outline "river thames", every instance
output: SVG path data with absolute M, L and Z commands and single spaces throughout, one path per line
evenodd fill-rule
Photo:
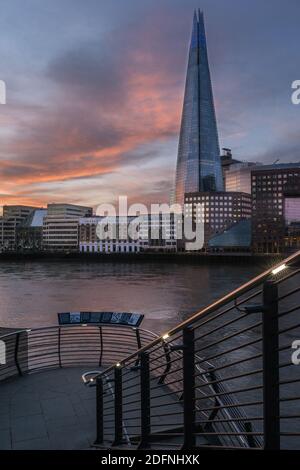
M 59 261 L 5 262 L 0 263 L 0 326 L 11 327 L 37 327 L 57 324 L 57 312 L 82 310 L 93 311 L 130 311 L 145 314 L 143 326 L 157 333 L 161 333 L 196 312 L 216 299 L 249 279 L 263 269 L 263 265 L 252 265 L 249 261 L 245 263 L 214 262 L 197 264 L 162 262 L 84 262 L 80 261 L 64 262 Z

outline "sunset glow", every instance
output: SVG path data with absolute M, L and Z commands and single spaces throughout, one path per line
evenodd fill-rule
M 145 202 L 168 201 L 174 177 L 191 20 L 194 3 L 165 0 L 159 6 L 152 2 L 106 2 L 91 0 L 88 6 L 78 2 L 77 9 L 70 0 L 49 2 L 42 7 L 34 0 L 27 0 L 31 7 L 24 11 L 24 19 L 17 14 L 20 0 L 6 3 L 0 23 L 2 40 L 0 50 L 2 67 L 1 74 L 7 85 L 7 105 L 0 105 L 0 204 L 25 204 L 45 206 L 47 202 L 64 201 L 94 205 L 115 201 L 119 194 L 127 194 L 131 201 L 137 200 Z M 285 39 L 278 36 L 276 24 L 285 16 L 274 1 L 272 23 L 268 31 L 268 39 L 264 38 L 267 25 L 256 22 L 255 36 L 250 30 L 249 14 L 257 15 L 257 8 L 266 23 L 268 10 L 258 1 L 253 2 L 253 13 L 233 1 L 219 2 L 216 10 L 212 2 L 204 1 L 200 6 L 205 10 L 211 68 L 221 145 L 231 147 L 237 158 L 269 163 L 280 157 L 280 161 L 295 161 L 300 157 L 296 151 L 298 135 L 295 117 L 296 109 L 291 105 L 289 97 L 289 78 L 295 78 L 298 72 L 295 61 L 286 58 L 291 70 L 277 70 L 275 78 L 272 72 Z M 293 44 L 292 37 L 298 31 L 296 23 L 289 25 L 289 45 Z M 68 16 L 71 29 L 65 29 L 64 16 Z M 294 56 L 291 46 L 284 54 Z M 237 29 L 241 40 L 236 44 Z M 260 42 L 259 49 L 253 43 Z M 289 18 L 298 17 L 289 13 Z

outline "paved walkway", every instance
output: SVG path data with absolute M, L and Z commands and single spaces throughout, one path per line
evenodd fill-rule
M 89 388 L 84 386 L 81 381 L 81 373 L 89 369 L 70 368 L 49 371 L 13 379 L 7 381 L 0 386 L 0 449 L 89 449 L 95 438 L 95 388 Z
M 50 449 L 55 450 L 90 449 L 96 438 L 96 387 L 91 388 L 84 386 L 81 380 L 82 373 L 90 370 L 88 366 L 84 368 L 63 368 L 10 379 L 0 384 L 0 449 L 45 450 Z M 157 448 L 180 448 L 182 441 L 183 407 L 176 394 L 170 394 L 170 389 L 166 386 L 157 387 L 157 378 L 151 380 L 151 417 L 152 447 Z M 139 373 L 130 371 L 126 376 L 127 382 L 124 389 L 123 402 L 123 431 L 124 441 L 130 445 L 131 438 L 133 449 L 140 439 L 140 423 L 141 419 L 139 406 L 140 394 Z M 113 406 L 114 394 L 113 388 L 107 381 L 106 392 L 104 398 L 105 407 L 104 418 L 105 445 L 110 446 L 114 439 L 114 410 Z M 203 438 L 199 437 L 199 444 L 203 442 Z

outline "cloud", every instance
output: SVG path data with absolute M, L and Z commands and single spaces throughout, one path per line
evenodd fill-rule
M 0 109 L 0 178 L 1 188 L 0 203 L 14 201 L 44 204 L 49 200 L 66 200 L 93 204 L 115 198 L 119 192 L 127 192 L 131 199 L 167 200 L 174 174 L 192 11 L 195 6 L 193 0 L 164 0 L 155 6 L 152 0 L 124 2 L 102 2 L 90 0 L 89 7 L 77 1 L 63 0 L 41 8 L 36 0 L 28 0 L 32 13 L 11 32 L 0 19 L 4 41 L 11 50 L 6 50 L 7 66 L 3 72 L 12 82 L 12 95 L 8 105 Z M 292 44 L 298 30 L 297 17 L 298 3 L 291 0 L 289 11 L 281 9 L 279 0 L 274 0 L 271 19 L 267 7 L 253 0 L 250 11 L 246 2 L 203 0 L 205 10 L 211 68 L 222 145 L 233 147 L 237 157 L 268 161 L 277 149 L 283 162 L 297 156 L 297 140 L 291 145 L 291 133 L 297 134 L 297 116 L 289 101 L 289 80 L 296 78 L 297 63 L 294 59 L 298 43 Z M 7 2 L 6 17 L 12 19 L 18 1 Z M 21 42 L 23 36 L 28 37 L 28 42 Z
M 31 109 L 27 120 L 25 116 L 26 109 L 16 107 L 11 111 L 8 124 L 10 127 L 13 117 L 21 112 L 23 117 L 17 119 L 13 139 L 9 135 L 3 142 L 1 151 L 0 178 L 16 185 L 21 189 L 39 183 L 66 181 L 90 178 L 117 172 L 131 165 L 142 165 L 152 158 L 151 151 L 145 157 L 143 147 L 158 141 L 168 142 L 171 138 L 177 138 L 180 112 L 180 90 L 178 76 L 172 77 L 173 61 L 156 55 L 154 46 L 164 42 L 159 29 L 153 32 L 150 18 L 140 29 L 112 32 L 105 38 L 100 41 L 82 43 L 50 61 L 44 71 L 45 84 L 50 80 L 55 86 L 55 92 L 51 94 L 52 101 Z M 151 192 L 151 181 L 147 190 Z

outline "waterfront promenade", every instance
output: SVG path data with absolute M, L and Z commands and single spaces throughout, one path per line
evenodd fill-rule
M 25 376 L 17 379 L 10 379 L 0 385 L 0 450 L 17 449 L 24 449 L 46 450 L 53 449 L 89 449 L 95 439 L 96 420 L 95 413 L 95 390 L 82 385 L 81 374 L 87 369 L 77 368 L 69 368 Z
M 293 341 L 298 338 L 300 325 L 297 319 L 299 308 L 299 251 L 280 264 L 273 266 L 159 336 L 145 330 L 138 330 L 130 326 L 95 324 L 69 325 L 35 329 L 2 335 L 1 339 L 6 341 L 8 363 L 0 369 L 0 395 L 2 420 L 1 441 L 5 448 L 24 448 L 79 449 L 92 448 L 94 441 L 100 448 L 114 448 L 120 446 L 127 448 L 219 448 L 300 449 L 299 416 L 299 369 L 292 360 Z M 80 378 L 81 372 L 96 370 L 90 387 L 82 385 Z
M 45 450 L 85 450 L 92 449 L 96 436 L 96 389 L 84 386 L 81 379 L 82 374 L 88 369 L 76 367 L 33 374 L 16 379 L 9 380 L 0 386 L 0 450 L 22 450 L 26 449 Z M 183 407 L 174 396 L 172 408 L 169 403 L 167 387 L 161 387 L 162 394 L 152 393 L 152 400 L 157 396 L 161 407 L 165 403 L 170 412 L 174 413 L 171 425 L 175 428 L 181 424 L 177 417 Z M 128 414 L 123 424 L 125 437 L 128 429 L 132 432 L 134 423 L 138 437 L 140 416 L 136 414 L 133 408 L 133 412 Z M 155 419 L 152 419 L 152 429 L 157 432 L 162 430 L 163 419 L 158 408 Z M 107 443 L 111 445 L 113 438 L 113 425 L 108 418 L 105 424 Z M 136 382 L 135 392 L 137 400 L 140 393 L 138 373 L 133 373 L 133 378 Z M 113 404 L 113 391 L 107 394 L 107 401 Z M 124 401 L 123 405 L 127 407 L 127 403 L 132 402 L 132 398 Z

